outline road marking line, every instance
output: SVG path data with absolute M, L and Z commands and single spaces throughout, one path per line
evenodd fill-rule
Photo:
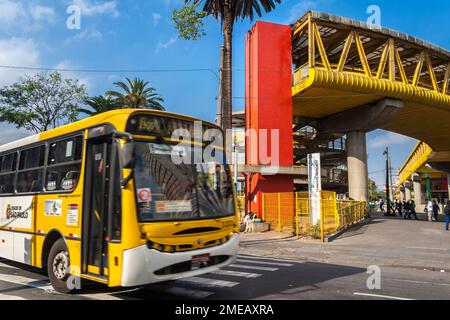
M 373 294 L 363 293 L 354 293 L 354 295 L 359 296 L 364 296 L 377 298 L 381 298 L 395 300 L 412 301 L 416 299 L 405 298 L 392 296 L 382 295 Z
M 3 269 L 15 270 L 17 271 L 21 269 L 19 269 L 11 266 L 0 262 L 0 267 Z
M 278 268 L 272 268 L 266 267 L 254 266 L 244 265 L 236 264 L 232 264 L 227 267 L 237 268 L 246 269 L 254 270 L 269 271 L 276 271 L 280 269 Z
M 204 285 L 210 287 L 226 287 L 230 288 L 238 285 L 241 283 L 235 282 L 227 281 L 211 279 L 198 277 L 190 277 L 192 278 L 181 279 L 177 281 L 199 284 Z
M 212 274 L 230 276 L 240 277 L 249 278 L 257 278 L 263 275 L 261 274 L 253 273 L 241 272 L 229 270 L 218 270 L 213 272 L 212 273 Z
M 270 265 L 275 266 L 279 266 L 290 267 L 294 265 L 292 264 L 283 263 L 273 262 L 257 261 L 242 259 L 238 259 L 235 261 L 243 263 L 256 264 Z
M 76 296 L 92 299 L 95 300 L 107 300 L 111 301 L 120 300 L 124 300 L 123 298 L 115 297 L 114 294 L 121 294 L 119 293 L 96 293 L 92 294 L 80 294 Z
M 437 283 L 422 281 L 411 280 L 397 279 L 387 278 L 386 280 L 396 281 L 401 282 L 411 283 L 420 284 L 427 284 L 435 286 L 450 286 L 450 284 L 446 283 Z
M 303 264 L 306 262 L 304 261 L 296 261 L 292 260 L 280 259 L 265 257 L 259 257 L 242 255 L 238 255 L 238 258 L 248 259 L 257 260 L 265 260 L 279 262 L 291 263 L 298 264 Z
M 444 251 L 449 251 L 449 249 L 442 248 L 426 247 L 405 247 L 408 249 L 420 249 L 427 250 Z
M 184 287 L 172 287 L 170 288 L 162 290 L 167 293 L 190 298 L 200 299 L 204 299 L 214 294 L 214 292 L 197 290 L 182 288 Z
M 0 299 L 1 301 L 5 301 L 22 300 L 28 300 L 26 299 L 18 296 L 8 295 L 0 294 Z
M 57 293 L 53 288 L 48 281 L 44 280 L 34 280 L 30 278 L 14 275 L 12 275 L 0 274 L 0 281 L 2 281 L 12 283 L 19 285 L 24 286 L 40 289 L 45 291 L 45 292 L 53 294 L 53 293 Z

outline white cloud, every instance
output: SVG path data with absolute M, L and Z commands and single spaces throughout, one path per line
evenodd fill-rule
M 291 8 L 289 17 L 286 22 L 286 23 L 291 24 L 295 22 L 304 15 L 307 11 L 312 10 L 313 10 L 317 7 L 318 3 L 317 1 L 311 0 L 304 0 L 295 5 Z
M 93 79 L 87 76 L 84 76 L 77 72 L 69 71 L 62 71 L 61 73 L 63 77 L 68 78 L 74 79 L 78 79 L 80 84 L 86 85 L 85 86 L 88 92 L 91 90 L 93 86 Z M 73 70 L 80 69 L 75 65 L 69 60 L 63 60 L 53 67 L 54 69 L 67 70 Z
M 154 52 L 159 53 L 161 50 L 166 49 L 171 46 L 175 43 L 177 39 L 176 37 L 172 37 L 167 41 L 165 42 L 159 41 Z
M 383 148 L 388 147 L 394 145 L 400 145 L 410 143 L 414 143 L 415 139 L 395 133 L 391 132 L 386 132 L 370 140 L 369 140 L 368 144 L 369 148 Z
M 0 132 L 3 132 L 0 136 L 0 145 L 2 145 L 31 135 L 31 133 L 23 129 L 18 129 L 13 125 L 6 123 L 4 123 L 0 122 Z
M 13 1 L 7 0 L 0 0 L 0 23 L 2 26 L 9 27 L 25 17 L 24 9 L 21 3 Z
M 55 22 L 55 10 L 51 7 L 41 5 L 37 5 L 32 3 L 22 4 L 21 2 L 9 0 L 0 0 L 0 24 L 3 28 L 8 29 L 15 28 L 15 31 L 18 27 L 24 30 L 32 30 L 41 27 L 41 23 L 49 23 L 51 24 Z
M 81 0 L 74 0 L 72 4 L 80 7 L 82 15 L 91 16 L 106 14 L 110 14 L 114 17 L 118 17 L 120 14 L 117 8 L 117 0 L 107 1 Z
M 54 23 L 55 21 L 55 12 L 54 8 L 40 5 L 36 5 L 31 7 L 30 8 L 31 15 L 35 21 L 41 22 L 42 21 L 50 23 Z
M 32 39 L 16 38 L 12 38 L 7 40 L 0 40 L 0 65 L 15 66 L 38 67 L 40 54 L 39 51 L 38 46 Z M 0 86 L 10 85 L 20 77 L 26 74 L 35 73 L 25 70 L 19 70 L 0 68 Z
M 64 41 L 64 44 L 68 45 L 76 41 L 91 40 L 98 41 L 102 40 L 103 36 L 103 34 L 99 31 L 95 29 L 89 28 L 85 28 L 73 36 L 68 38 Z
M 152 13 L 152 17 L 154 26 L 157 26 L 162 18 L 162 15 L 159 13 Z

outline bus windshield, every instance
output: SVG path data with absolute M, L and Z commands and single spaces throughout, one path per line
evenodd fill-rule
M 234 215 L 234 207 L 231 178 L 228 166 L 217 162 L 201 163 L 195 164 L 193 160 L 194 150 L 193 145 L 178 145 L 161 142 L 156 143 L 139 141 L 136 144 L 136 157 L 134 174 L 139 218 L 141 222 L 188 220 L 206 219 L 230 216 Z M 176 164 L 171 157 L 175 154 L 192 155 L 192 162 Z M 222 152 L 216 150 L 215 158 L 221 160 Z

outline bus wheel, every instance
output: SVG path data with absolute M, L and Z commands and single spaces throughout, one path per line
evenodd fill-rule
M 66 245 L 64 239 L 61 238 L 54 243 L 50 251 L 47 264 L 47 269 L 49 278 L 51 283 L 55 290 L 61 293 L 67 294 L 71 293 L 75 290 L 69 286 L 68 280 L 70 276 L 69 271 L 70 263 L 70 259 Z

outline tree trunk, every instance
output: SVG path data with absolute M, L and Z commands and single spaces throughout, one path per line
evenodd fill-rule
M 223 92 L 222 127 L 226 131 L 232 129 L 232 37 L 234 21 L 233 13 L 231 9 L 231 4 L 227 1 L 224 6 L 223 21 L 224 50 L 223 73 L 223 84 L 222 88 Z M 227 159 L 231 160 L 232 149 L 230 143 L 228 143 L 226 151 Z

